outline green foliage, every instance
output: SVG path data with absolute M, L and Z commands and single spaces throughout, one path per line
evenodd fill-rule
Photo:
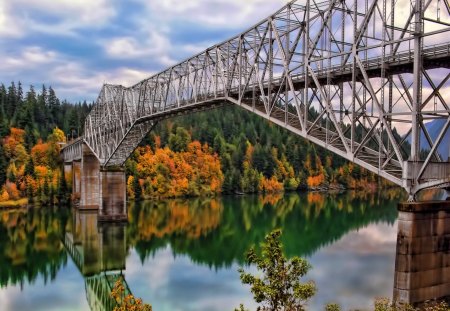
M 70 203 L 70 190 L 67 184 L 66 178 L 65 177 L 63 172 L 60 176 L 60 178 L 58 184 L 57 199 L 60 206 L 67 205 Z
M 38 192 L 36 186 L 32 187 L 28 183 L 23 186 L 24 177 L 16 173 L 24 168 L 21 166 L 25 164 L 24 175 L 36 179 L 35 166 L 41 164 L 30 161 L 31 150 L 40 140 L 54 142 L 49 145 L 47 157 L 52 159 L 46 166 L 55 171 L 59 169 L 60 162 L 59 153 L 59 145 L 55 142 L 61 142 L 65 132 L 71 138 L 76 138 L 83 130 L 84 120 L 92 107 L 85 102 L 73 104 L 58 99 L 54 89 L 43 86 L 40 92 L 36 92 L 32 85 L 25 95 L 20 82 L 17 84 L 13 82 L 7 87 L 0 83 L 0 142 L 0 187 L 6 183 L 7 179 L 21 189 L 21 196 L 33 197 L 33 192 Z M 12 144 L 7 145 L 4 137 L 9 136 L 12 128 L 17 128 L 25 130 L 23 140 L 16 145 Z M 41 195 L 45 195 L 44 202 L 51 196 L 51 181 L 48 180 L 48 187 L 39 191 Z M 63 188 L 63 192 L 68 190 Z M 12 169 L 7 170 L 8 166 Z
M 35 166 L 32 158 L 31 156 L 25 167 L 25 175 L 30 176 L 34 178 L 36 177 L 35 170 Z
M 244 308 L 243 304 L 240 304 L 240 307 L 235 309 L 235 311 L 249 311 L 249 310 Z
M 435 302 L 431 302 L 427 304 L 422 308 L 418 309 L 408 304 L 399 305 L 392 303 L 389 299 L 385 298 L 380 298 L 375 300 L 374 311 L 417 311 L 421 310 L 426 311 L 450 311 L 450 306 L 445 302 L 440 302 L 436 304 Z
M 8 164 L 6 159 L 4 149 L 2 145 L 0 143 L 0 185 L 1 185 L 5 184 L 6 180 L 6 176 L 7 168 Z
M 84 120 L 91 108 L 91 104 L 88 105 L 86 102 L 73 104 L 58 99 L 56 93 L 51 87 L 48 90 L 44 85 L 38 94 L 32 85 L 24 97 L 21 83 L 19 82 L 17 88 L 14 82 L 7 88 L 1 83 L 0 88 L 0 118 L 0 123 L 4 124 L 6 128 L 15 127 L 25 129 L 27 133 L 26 138 L 26 147 L 29 149 L 36 143 L 38 138 L 46 138 L 56 126 L 60 128 L 71 137 L 75 138 L 83 132 Z M 7 130 L 0 134 L 3 138 L 8 132 Z
M 142 200 L 142 189 L 139 182 L 139 178 L 137 174 L 136 174 L 133 179 L 133 185 L 134 197 L 135 201 L 139 201 Z
M 325 310 L 326 311 L 341 311 L 341 309 L 339 305 L 334 303 L 330 303 L 326 305 Z
M 189 133 L 183 128 L 181 127 L 177 127 L 176 130 L 175 134 L 170 134 L 169 139 L 169 146 L 172 151 L 177 152 L 181 152 L 186 151 L 188 145 L 191 141 L 191 137 Z
M 261 184 L 262 176 L 268 180 L 274 178 L 287 190 L 293 191 L 310 187 L 325 187 L 331 184 L 339 183 L 349 188 L 362 187 L 373 181 L 371 173 L 358 168 L 354 177 L 348 167 L 350 164 L 343 159 L 334 155 L 322 148 L 315 146 L 302 138 L 251 113 L 233 106 L 187 115 L 160 122 L 148 139 L 143 140 L 145 144 L 155 145 L 155 137 L 159 136 L 162 147 L 168 146 L 172 151 L 183 151 L 190 139 L 206 143 L 220 156 L 222 171 L 224 175 L 223 193 L 251 193 L 268 191 Z M 308 185 L 308 177 L 324 177 L 315 179 L 321 181 L 319 185 Z M 249 145 L 254 149 L 251 155 L 247 154 Z
M 247 263 L 256 265 L 263 277 L 255 276 L 240 269 L 239 270 L 242 283 L 251 285 L 251 290 L 254 296 L 255 301 L 262 304 L 261 310 L 281 311 L 296 310 L 304 310 L 304 303 L 315 294 L 316 290 L 315 284 L 312 282 L 301 283 L 300 278 L 306 275 L 311 268 L 310 264 L 305 260 L 298 257 L 294 257 L 289 260 L 284 256 L 280 238 L 281 234 L 281 230 L 275 230 L 266 236 L 265 241 L 261 246 L 261 255 L 258 255 L 254 248 L 250 249 L 247 255 Z

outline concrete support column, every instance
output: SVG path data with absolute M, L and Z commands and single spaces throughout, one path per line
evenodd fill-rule
M 127 221 L 126 195 L 126 177 L 123 169 L 109 169 L 100 171 L 100 192 L 99 221 Z
M 74 194 L 74 198 L 80 198 L 81 188 L 81 162 L 79 161 L 75 161 L 73 162 L 72 163 L 72 193 Z
M 399 205 L 399 213 L 398 230 L 393 299 L 398 304 L 410 304 L 416 307 L 422 307 L 426 301 L 438 300 L 450 297 L 450 201 L 438 201 L 432 202 L 405 203 Z
M 80 208 L 81 210 L 98 209 L 100 205 L 100 192 L 99 188 L 100 176 L 100 163 L 96 157 L 87 146 L 83 144 L 82 152 L 81 171 L 81 185 Z
M 69 184 L 70 187 L 72 184 L 72 180 L 73 172 L 72 163 L 68 162 L 65 162 L 64 165 L 64 176 L 66 180 Z

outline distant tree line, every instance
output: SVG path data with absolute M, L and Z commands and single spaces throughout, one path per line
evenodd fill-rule
M 364 169 L 294 134 L 251 113 L 234 106 L 229 106 L 222 108 L 179 117 L 161 122 L 148 136 L 141 145 L 150 145 L 154 151 L 159 148 L 168 148 L 175 152 L 184 152 L 191 141 L 198 141 L 206 146 L 219 155 L 223 176 L 223 180 L 221 189 L 223 193 L 242 193 L 273 192 L 286 190 L 345 188 L 359 188 L 377 185 L 378 179 L 375 175 Z M 127 167 L 129 175 L 137 176 L 143 185 L 149 182 L 148 175 L 143 174 L 137 170 L 137 158 L 142 155 L 138 153 L 132 157 Z M 170 167 L 170 163 L 160 161 L 158 165 Z

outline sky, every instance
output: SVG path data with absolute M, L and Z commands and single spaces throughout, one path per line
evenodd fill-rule
M 86 100 L 94 101 L 104 83 L 120 84 L 130 86 L 215 44 L 223 41 L 243 31 L 273 13 L 288 1 L 284 0 L 129 0 L 0 0 L 0 83 L 9 85 L 11 81 L 21 81 L 25 89 L 32 85 L 39 90 L 43 84 L 53 87 L 59 97 L 73 102 Z

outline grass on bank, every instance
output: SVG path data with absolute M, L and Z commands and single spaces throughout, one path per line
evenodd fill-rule
M 15 200 L 11 200 L 0 202 L 0 209 L 3 208 L 17 208 L 26 207 L 28 203 L 28 199 L 26 198 L 20 198 L 22 199 Z

